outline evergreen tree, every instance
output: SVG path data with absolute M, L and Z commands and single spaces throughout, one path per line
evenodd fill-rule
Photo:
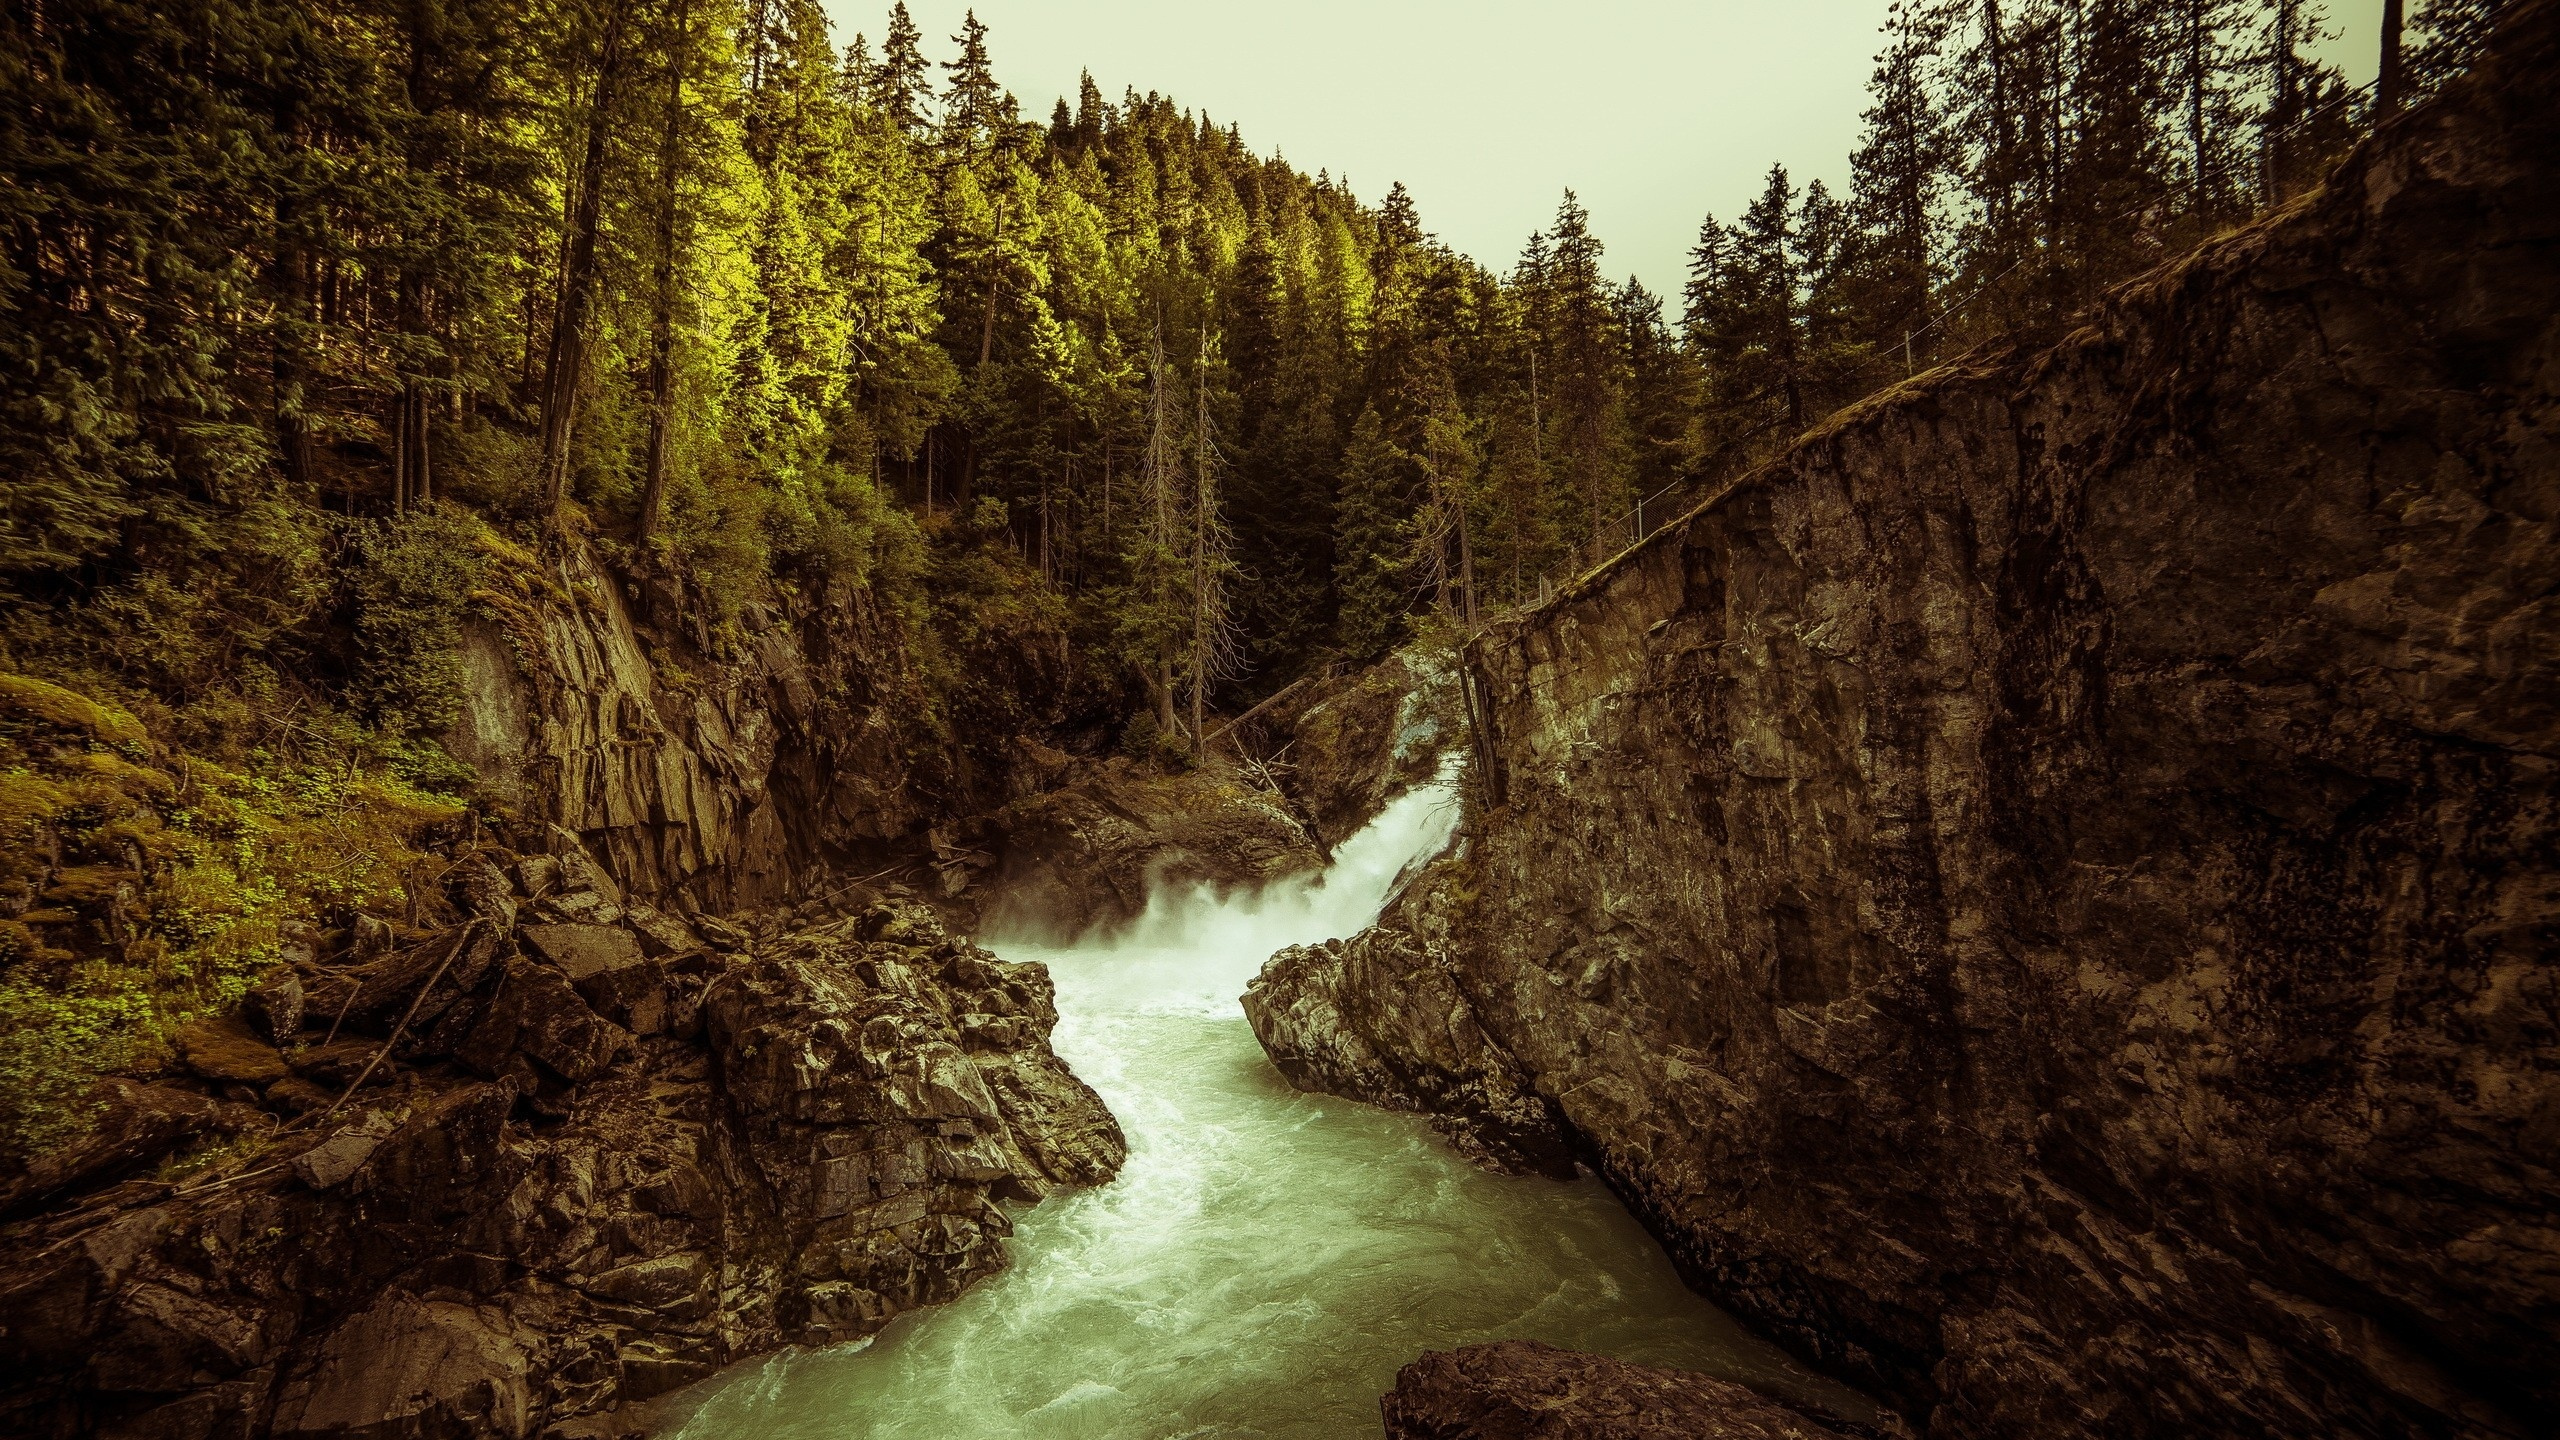
M 930 92 L 930 65 L 923 53 L 921 31 L 914 23 L 903 0 L 899 0 L 892 9 L 877 66 L 866 89 L 871 101 L 898 131 L 911 135 L 921 134 L 928 124 L 926 109 Z
M 1917 330 L 1923 322 L 1937 282 L 1941 196 L 1953 158 L 1952 136 L 1927 77 L 1945 45 L 1949 26 L 1944 10 L 1913 6 L 1896 10 L 1887 25 L 1887 46 L 1870 81 L 1873 102 L 1865 114 L 1865 138 L 1851 160 L 1852 200 L 1860 226 L 1864 262 L 1856 319 L 1874 332 Z M 1849 239 L 1825 206 L 1817 208 L 1815 240 L 1827 268 L 1849 269 Z
M 2430 92 L 2469 68 L 2486 44 L 2509 0 L 2417 0 L 2409 17 L 2410 33 L 2406 63 L 2411 83 L 2421 93 Z
M 947 79 L 941 105 L 944 147 L 950 154 L 965 155 L 992 141 L 998 124 L 1003 118 L 1002 89 L 993 78 L 985 28 L 972 11 L 966 12 L 962 34 L 951 38 L 961 51 L 954 60 L 944 63 Z
M 1600 273 L 1601 242 L 1589 231 L 1587 214 L 1569 189 L 1560 205 L 1552 231 L 1552 249 L 1543 264 L 1540 285 L 1546 341 L 1542 348 L 1553 359 L 1548 381 L 1554 409 L 1552 461 L 1562 480 L 1582 501 L 1584 534 L 1592 538 L 1633 500 L 1624 436 L 1624 363 L 1611 294 Z
M 1402 570 L 1408 548 L 1405 519 L 1411 512 L 1411 457 L 1391 441 L 1375 405 L 1364 407 L 1351 431 L 1342 462 L 1335 538 L 1338 644 L 1345 655 L 1363 662 L 1383 654 L 1403 638 L 1408 597 Z

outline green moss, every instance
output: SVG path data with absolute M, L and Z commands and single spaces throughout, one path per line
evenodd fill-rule
M 347 910 L 405 914 L 444 863 L 429 848 L 461 814 L 461 803 L 402 777 L 399 764 L 355 773 L 336 761 L 309 765 L 262 753 L 235 769 L 190 756 L 164 770 L 100 754 L 39 754 L 20 750 L 0 784 L 0 882 L 43 904 L 0 926 L 0 1154 L 19 1158 L 70 1137 L 86 1122 L 78 1099 L 100 1075 L 149 1068 L 165 1056 L 174 1027 L 233 1004 L 280 955 L 286 922 Z
M 147 740 L 142 724 L 129 712 L 52 683 L 21 675 L 0 674 L 0 712 L 65 730 L 76 730 L 103 744 L 140 748 Z

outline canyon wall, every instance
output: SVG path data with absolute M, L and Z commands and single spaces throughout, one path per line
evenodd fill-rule
M 970 808 L 965 765 L 926 721 L 929 703 L 902 638 L 862 590 L 823 606 L 777 595 L 743 606 L 732 624 L 715 627 L 676 581 L 620 575 L 582 545 L 556 558 L 497 566 L 462 636 L 467 708 L 445 744 L 478 772 L 484 793 L 507 800 L 526 816 L 564 826 L 633 890 L 670 906 L 721 914 L 791 899 L 811 876 L 847 864 L 876 864 L 898 848 L 921 849 L 932 819 Z
M 1487 1117 L 1544 1109 L 1718 1302 L 1943 1436 L 2516 1436 L 2547 1433 L 2560 1393 L 2560 885 L 2552 813 L 2560 740 L 2560 407 L 2560 7 L 2523 7 L 2479 73 L 2369 139 L 2324 189 L 2115 293 L 2048 353 L 1974 355 L 1878 395 L 1535 613 L 1493 627 L 1469 653 L 1492 699 L 1492 767 L 1442 919 L 1425 934 L 1363 937 L 1349 961 L 1286 957 L 1264 976 L 1256 1025 L 1300 1082 L 1415 1106 L 1461 1093 Z

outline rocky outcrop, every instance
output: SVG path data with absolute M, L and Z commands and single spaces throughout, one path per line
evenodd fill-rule
M 2560 8 L 2516 7 L 2494 56 L 2435 103 L 2385 124 L 2318 193 L 2116 293 L 2050 353 L 1976 357 L 1896 386 L 1471 652 L 1492 702 L 1498 806 L 1474 819 L 1450 930 L 1434 1025 L 1491 1047 L 1454 1068 L 1517 1072 L 1701 1287 L 1737 1314 L 1947 1436 L 2523 1436 L 2560 1414 L 2560 890 L 2552 841 L 2560 704 L 2552 594 L 2560 573 L 2553 358 L 2560 353 Z M 1337 1017 L 1394 1077 L 1453 1063 L 1422 1042 L 1384 964 L 1306 969 L 1303 984 L 1365 993 L 1272 995 L 1267 1007 Z
M 1323 856 L 1280 796 L 1252 787 L 1222 765 L 1176 775 L 1154 775 L 1118 758 L 1081 769 L 1056 788 L 1014 804 L 992 817 L 987 826 L 999 899 L 987 919 L 995 931 L 1065 940 L 1139 915 L 1159 886 L 1206 885 L 1224 889 L 1249 887 L 1319 866 Z
M 1315 837 L 1328 851 L 1359 830 L 1399 793 L 1434 779 L 1442 756 L 1456 746 L 1464 722 L 1457 667 L 1445 653 L 1417 643 L 1354 675 L 1316 682 L 1309 693 L 1278 706 L 1265 723 L 1276 737 L 1274 773 Z
M 1468 869 L 1462 860 L 1442 860 L 1411 882 L 1374 926 L 1353 937 L 1276 952 L 1242 998 L 1244 1012 L 1274 1066 L 1298 1090 L 1353 1096 L 1384 1108 L 1422 1112 L 1452 1145 L 1477 1163 L 1504 1172 L 1570 1178 L 1577 1168 L 1569 1137 L 1551 1101 L 1534 1093 L 1522 1072 L 1477 1023 L 1457 967 L 1458 940 L 1443 928 L 1447 919 L 1463 912 L 1450 888 L 1463 882 Z
M 733 621 L 714 625 L 701 598 L 664 573 L 619 573 L 582 544 L 544 562 L 520 555 L 497 565 L 462 635 L 466 709 L 444 744 L 479 774 L 482 793 L 571 832 L 627 886 L 664 907 L 725 914 L 803 899 L 831 873 L 867 873 L 936 848 L 935 825 L 998 806 L 1051 778 L 1066 758 L 1020 735 L 978 734 L 977 754 L 926 722 L 933 705 L 917 675 L 909 637 L 862 588 L 819 599 L 777 594 L 742 606 Z M 1066 684 L 1062 658 L 1026 641 L 1023 654 L 1007 656 L 1003 676 L 1023 717 L 1054 707 Z
M 1109 1177 L 1124 1156 L 1117 1125 L 1046 1044 L 1056 1015 L 1046 974 L 955 940 L 921 907 L 893 905 L 746 949 L 718 922 L 701 922 L 720 945 L 622 893 L 584 857 L 473 855 L 455 863 L 447 888 L 471 918 L 434 934 L 349 936 L 264 980 L 255 1013 L 280 1045 L 233 1021 L 186 1043 L 186 1071 L 149 1086 L 112 1081 L 94 1138 L 15 1202 L 50 1208 L 0 1233 L 0 1319 L 13 1359 L 0 1385 L 0 1430 L 12 1435 L 501 1437 L 606 1435 L 645 1427 L 644 1403 L 762 1348 L 856 1338 L 1004 1266 L 1004 1202 Z
M 1525 1341 L 1510 1341 L 1428 1353 L 1399 1372 L 1396 1387 L 1380 1400 L 1387 1440 L 1837 1440 L 1873 1432 L 1802 1412 L 1740 1385 L 1692 1372 L 1647 1367 Z

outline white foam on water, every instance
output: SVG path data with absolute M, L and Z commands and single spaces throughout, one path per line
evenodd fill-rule
M 1598 1183 L 1493 1177 L 1463 1162 L 1417 1118 L 1290 1090 L 1266 1061 L 1236 1001 L 1273 950 L 1353 934 L 1373 921 L 1405 871 L 1448 845 L 1459 809 L 1451 775 L 1396 799 L 1319 873 L 1236 894 L 1189 886 L 1160 891 L 1135 922 L 1058 949 L 990 940 L 1006 958 L 1046 962 L 1059 989 L 1058 1051 L 1106 1100 L 1130 1139 L 1130 1159 L 1115 1181 L 1018 1211 L 1012 1269 L 951 1304 L 901 1316 L 868 1345 L 786 1353 L 738 1367 L 690 1397 L 678 1440 L 996 1440 L 1192 1440 L 1196 1437 L 1376 1437 L 1378 1396 L 1422 1349 L 1524 1337 L 1713 1373 L 1863 1411 L 1860 1400 L 1807 1374 L 1682 1286 L 1658 1248 Z

